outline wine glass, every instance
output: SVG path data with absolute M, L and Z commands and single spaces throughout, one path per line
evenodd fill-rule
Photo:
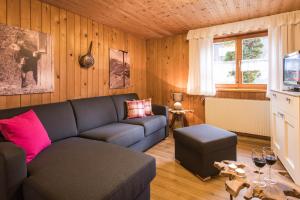
M 264 179 L 267 183 L 271 184 L 275 184 L 277 183 L 273 178 L 272 180 L 271 173 L 272 175 L 271 169 L 272 165 L 274 165 L 275 164 L 277 160 L 277 156 L 274 152 L 270 147 L 264 147 L 263 149 L 265 157 L 266 163 L 268 166 L 269 164 L 269 177 L 265 177 Z
M 258 169 L 258 180 L 253 181 L 257 186 L 261 187 L 265 187 L 266 185 L 266 183 L 265 182 L 261 180 L 261 168 L 263 168 L 266 164 L 265 155 L 264 157 L 264 152 L 261 148 L 257 148 L 252 150 L 252 159 L 255 165 Z

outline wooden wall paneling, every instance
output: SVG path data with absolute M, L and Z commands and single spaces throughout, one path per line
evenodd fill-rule
M 147 73 L 146 79 L 147 85 L 153 84 L 151 82 L 151 80 L 154 80 L 152 70 L 150 67 L 154 67 L 153 60 L 155 59 L 150 59 L 153 57 L 148 57 L 148 55 L 152 55 L 154 58 L 155 54 L 155 48 L 153 44 L 154 41 L 152 40 L 150 40 L 146 42 L 146 56 L 147 54 L 146 61 L 146 65 L 148 66 L 150 66 L 146 68 L 146 75 Z M 153 94 L 153 87 L 147 86 L 147 93 Z M 152 101 L 154 104 L 155 100 L 154 97 L 152 97 Z
M 6 5 L 7 7 L 7 23 L 8 25 L 17 26 L 19 27 L 20 25 L 20 0 L 8 0 Z
M 106 92 L 106 94 L 111 95 L 114 93 L 112 92 L 118 89 L 110 89 L 110 85 L 109 74 L 110 73 L 109 68 L 110 70 L 109 64 L 109 60 L 110 50 L 108 49 L 112 48 L 117 49 L 117 47 L 115 43 L 114 44 L 114 39 L 113 28 L 109 27 L 106 26 L 105 29 L 107 36 L 105 37 L 108 37 L 103 39 L 106 40 L 107 40 L 107 49 L 105 49 L 105 55 L 104 59 L 105 59 L 108 66 L 109 67 L 105 69 L 104 75 L 108 74 L 107 78 L 106 78 L 108 83 L 108 87 L 104 89 L 108 90 Z
M 8 24 L 51 34 L 53 45 L 54 86 L 54 92 L 52 93 L 4 96 L 0 96 L 0 109 L 48 103 L 53 103 L 67 100 L 68 99 L 81 98 L 102 95 L 136 92 L 142 97 L 146 97 L 146 40 L 110 27 L 101 24 L 88 18 L 42 2 L 38 0 L 0 0 L 0 23 Z M 129 51 L 132 66 L 131 71 L 131 85 L 129 88 L 113 90 L 109 89 L 109 47 Z M 78 61 L 79 55 L 87 54 L 87 48 L 91 40 L 94 40 L 93 53 L 95 60 L 95 65 L 89 69 L 80 68 Z
M 124 51 L 125 50 L 125 46 L 126 40 L 125 40 L 127 33 L 125 33 L 115 28 L 112 28 L 111 37 L 111 46 L 114 48 L 119 49 Z
M 51 101 L 52 103 L 59 102 L 60 98 L 60 62 L 59 58 L 60 54 L 60 42 L 59 38 L 60 34 L 59 28 L 60 30 L 60 19 L 59 8 L 52 6 L 51 7 L 51 33 L 53 45 L 53 53 L 54 77 L 54 91 L 55 92 L 51 93 Z
M 92 97 L 93 95 L 93 70 L 94 66 L 87 69 L 87 93 L 88 97 Z M 87 47 L 89 48 L 90 43 L 93 39 L 93 29 L 92 20 L 90 19 L 88 19 L 87 24 L 87 33 L 88 31 L 87 44 L 88 46 Z
M 112 31 L 113 37 L 112 37 L 115 48 L 124 51 L 126 51 L 126 46 L 128 46 L 126 38 L 127 38 L 127 33 L 125 33 L 114 28 Z M 131 86 L 129 86 L 129 87 L 122 89 L 112 90 L 112 94 L 116 94 L 121 93 L 122 90 L 125 92 L 128 92 L 130 90 Z M 137 63 L 138 62 L 138 58 L 136 58 Z M 136 52 L 137 51 L 134 51 L 134 55 Z M 139 58 L 141 55 L 140 53 Z M 138 71 L 138 69 L 135 70 Z M 138 88 L 137 89 L 138 91 Z
M 93 21 L 92 24 L 92 31 L 93 49 L 93 53 L 95 61 L 95 63 L 93 67 L 92 68 L 92 96 L 98 96 L 99 94 L 99 57 L 99 26 L 97 22 Z
M 195 109 L 193 114 L 196 119 L 195 120 L 196 123 L 204 123 L 205 121 L 205 115 L 201 115 L 204 113 L 205 113 L 205 108 L 203 100 L 204 100 L 203 98 L 205 97 L 201 96 L 198 95 L 196 98 L 196 101 L 194 101 L 196 104 L 194 106 Z
M 176 92 L 176 88 L 179 88 L 178 85 L 180 78 L 181 77 L 177 76 L 178 72 L 180 72 L 179 65 L 180 61 L 180 57 L 179 56 L 180 52 L 176 50 L 179 47 L 175 46 L 181 43 L 177 43 L 177 38 L 176 36 L 173 40 L 171 39 L 170 38 L 171 47 L 170 45 L 169 66 L 170 68 L 174 68 L 168 73 L 170 73 L 169 75 L 168 84 L 170 93 L 168 96 L 168 105 L 173 105 L 173 101 L 171 93 L 172 94 L 175 90 Z M 176 80 L 176 82 L 173 81 Z
M 80 66 L 78 62 L 78 59 L 80 55 L 81 51 L 81 30 L 80 26 L 81 24 L 80 19 L 81 21 L 80 16 L 75 14 L 75 21 L 74 34 L 75 38 L 74 45 L 74 53 L 75 71 L 75 81 L 74 86 L 75 94 L 75 98 L 80 98 L 81 94 L 81 70 Z
M 98 83 L 99 89 L 99 94 L 100 96 L 104 95 L 104 89 L 106 85 L 105 86 L 104 77 L 104 44 L 103 37 L 104 35 L 103 30 L 103 26 L 104 25 L 100 24 L 98 26 L 98 55 L 99 73 L 99 85 Z
M 124 36 L 124 51 L 128 52 L 129 50 L 128 51 L 129 40 L 129 36 L 130 35 L 126 34 Z M 130 87 L 125 88 L 125 90 L 123 90 L 127 93 L 131 93 L 129 92 L 131 91 L 133 87 L 132 87 L 130 82 Z M 131 71 L 131 67 L 130 65 L 130 69 Z M 140 56 L 142 56 L 141 54 Z
M 35 12 L 31 12 L 31 28 L 32 30 L 41 32 L 42 30 L 42 11 L 41 2 L 37 0 L 31 0 L 31 10 Z M 31 94 L 31 105 L 37 105 L 42 103 L 42 94 Z M 41 70 L 42 69 L 38 68 L 38 73 L 40 77 L 41 74 Z M 39 80 L 38 81 L 39 83 Z
M 151 94 L 150 96 L 153 100 L 154 103 L 160 103 L 161 101 L 160 97 L 161 97 L 160 77 L 161 73 L 160 68 L 160 59 L 158 59 L 159 49 L 159 44 L 160 44 L 158 40 L 149 40 L 151 41 L 147 41 L 147 50 L 148 48 L 147 55 L 147 95 Z
M 177 51 L 178 46 L 175 45 L 180 45 L 180 43 L 177 43 L 177 37 L 174 37 L 173 39 L 170 37 L 168 37 L 168 65 L 166 69 L 168 72 L 167 77 L 167 84 L 169 93 L 167 96 L 167 105 L 171 106 L 173 103 L 172 93 L 176 91 L 177 90 L 178 92 L 177 85 L 178 82 L 179 80 L 181 78 L 175 75 L 181 70 L 178 69 L 179 59 L 178 54 L 179 56 L 179 51 Z
M 136 51 L 134 44 L 135 44 L 134 39 L 131 35 L 128 35 L 127 38 L 128 41 L 127 46 L 128 51 L 130 55 L 129 55 L 131 60 L 130 61 L 130 79 L 131 77 L 130 84 L 130 88 L 127 89 L 128 92 L 132 92 L 132 91 L 136 90 L 136 85 L 134 80 L 137 80 L 135 79 L 136 75 L 136 59 L 135 55 Z
M 162 55 L 161 65 L 162 63 L 161 72 L 162 70 L 161 79 L 161 83 L 162 91 L 164 91 L 164 94 L 161 95 L 162 101 L 165 105 L 169 105 L 167 103 L 167 97 L 169 96 L 168 85 L 167 86 L 168 82 L 167 81 L 169 77 L 168 75 L 169 71 L 168 66 L 168 55 L 169 47 L 167 41 L 168 41 L 165 37 L 163 40 L 162 38 L 161 46 L 162 50 L 160 53 L 161 57 Z
M 177 49 L 178 49 L 177 52 L 179 52 L 179 61 L 177 71 L 177 84 L 176 88 L 178 88 L 178 91 L 185 92 L 186 92 L 188 73 L 188 40 L 187 42 L 185 33 L 180 35 L 176 36 L 176 45 L 179 45 Z M 192 98 L 190 95 L 184 94 L 184 99 L 183 104 L 184 108 L 189 109 L 193 109 L 193 104 Z M 192 120 L 193 122 L 195 113 L 188 113 L 187 116 L 188 120 Z
M 140 73 L 138 69 L 139 69 L 139 67 L 138 58 L 133 57 L 135 58 L 133 58 L 132 67 L 133 71 L 132 76 L 132 80 L 134 80 L 135 81 L 139 79 Z M 137 45 L 135 41 L 135 38 L 131 38 L 132 42 L 131 40 L 132 45 L 132 49 L 131 51 L 135 53 L 137 50 L 137 46 L 135 45 Z M 134 90 L 138 90 L 139 86 L 140 85 L 134 83 L 134 82 L 132 83 L 131 84 L 132 88 L 134 88 Z
M 163 94 L 162 85 L 162 79 L 164 78 L 162 72 L 163 70 L 162 65 L 163 65 L 161 57 L 162 55 L 163 50 L 162 49 L 162 44 L 161 40 L 162 39 L 158 40 L 156 46 L 157 44 L 157 54 L 155 60 L 156 58 L 155 64 L 156 68 L 155 71 L 152 72 L 157 74 L 156 77 L 158 78 L 153 80 L 153 85 L 154 84 L 156 84 L 151 86 L 154 87 L 156 86 L 157 103 L 162 103 L 162 92 Z M 157 83 L 154 82 L 155 81 L 157 81 Z
M 20 27 L 20 1 L 18 0 L 9 0 L 11 1 L 7 1 L 6 8 L 7 6 L 7 17 L 6 15 L 8 25 L 16 26 Z M 11 96 L 7 96 L 6 99 L 6 107 L 9 108 L 16 107 L 20 106 L 20 95 L 15 95 Z
M 146 88 L 146 73 L 143 60 L 145 60 L 146 57 L 145 54 L 144 42 L 143 41 L 139 41 L 141 39 L 137 39 L 138 41 L 136 44 L 137 44 L 136 53 L 139 52 L 140 52 L 140 54 L 137 58 L 138 62 L 137 65 L 139 74 L 138 75 L 138 79 L 135 80 L 135 82 L 141 83 L 136 86 L 138 86 L 137 91 L 141 91 L 140 92 L 139 94 L 140 98 L 145 98 L 147 97 L 146 92 L 143 88 Z
M 168 99 L 168 105 L 171 106 L 173 105 L 173 99 L 171 94 L 177 90 L 179 81 L 180 81 L 180 76 L 179 78 L 178 72 L 180 72 L 181 71 L 179 67 L 180 63 L 180 53 L 177 49 L 177 48 L 181 48 L 181 44 L 178 41 L 178 37 L 175 37 L 174 40 L 171 40 L 172 43 L 170 60 L 170 67 L 174 69 L 170 70 L 170 79 L 168 80 L 170 88 L 170 93 Z M 175 45 L 179 45 L 180 46 L 175 46 Z M 177 81 L 172 81 L 175 80 Z
M 140 82 L 140 81 L 142 77 L 142 73 L 140 69 L 141 65 L 140 67 L 140 63 L 139 61 L 140 57 L 136 58 L 135 57 L 133 65 L 134 71 L 134 79 L 132 79 L 138 82 Z M 140 84 L 133 84 L 133 87 L 137 90 L 141 90 L 139 89 L 143 86 Z M 134 42 L 134 52 L 137 52 L 139 48 L 139 44 L 138 46 L 137 42 Z M 143 94 L 140 93 L 139 95 L 142 97 L 141 95 Z M 142 54 L 141 50 L 139 53 Z M 133 39 L 136 40 L 138 39 Z
M 146 79 L 147 75 L 146 66 L 146 41 L 139 39 L 140 40 L 139 42 L 142 55 L 141 54 L 140 64 L 142 75 L 140 80 L 141 86 L 140 93 L 141 91 L 141 97 L 144 98 L 148 98 L 147 92 L 146 87 L 147 89 L 147 83 Z M 139 52 L 139 49 L 138 50 Z
M 106 26 L 103 25 L 103 93 L 104 95 L 108 95 L 109 93 L 109 34 L 110 28 Z
M 60 9 L 59 15 L 60 20 L 59 27 L 59 49 L 60 55 L 59 55 L 60 75 L 60 91 L 59 100 L 61 101 L 65 101 L 67 98 L 67 91 L 69 88 L 67 89 L 67 64 L 67 28 L 67 17 L 66 10 L 62 9 Z
M 50 5 L 45 3 L 42 3 L 42 32 L 46 33 L 50 35 L 51 33 L 51 12 Z M 47 104 L 51 102 L 51 93 L 43 93 L 42 96 L 42 102 L 43 104 Z M 45 80 L 52 78 L 50 77 L 46 77 Z M 54 73 L 54 69 L 51 68 L 52 72 L 53 73 Z M 52 61 L 51 64 L 53 65 Z
M 5 8 L 7 8 L 7 4 L 6 0 L 0 0 L 0 23 L 5 24 L 6 24 L 7 9 Z
M 140 69 L 140 67 L 139 58 L 135 58 L 135 62 L 133 63 L 134 71 L 135 72 L 134 75 L 134 80 L 137 81 L 141 79 L 141 74 L 142 76 Z M 141 86 L 142 85 L 137 84 L 132 85 L 134 86 L 134 88 L 138 90 Z M 138 44 L 134 42 L 134 52 L 136 52 L 138 48 L 137 44 L 138 46 Z
M 69 12 L 67 12 L 67 67 L 67 87 L 67 99 L 74 99 L 75 97 L 75 59 L 77 62 L 75 55 L 75 16 L 73 13 Z
M 138 80 L 135 80 L 141 84 L 138 84 L 138 91 L 141 91 L 139 95 L 141 98 L 145 98 L 146 96 L 143 91 L 144 84 L 143 83 L 145 79 L 146 81 L 146 73 L 145 75 L 144 70 L 142 60 L 144 52 L 144 49 L 142 47 L 142 43 L 139 43 L 138 41 L 136 51 L 137 53 L 140 49 L 140 56 L 138 57 L 138 61 L 137 65 L 139 73 Z
M 31 7 L 31 1 L 29 0 L 23 0 L 19 3 L 21 3 L 20 8 L 20 12 L 21 28 L 28 29 L 32 28 L 31 27 Z M 21 106 L 29 106 L 31 103 L 31 98 L 30 94 L 25 94 L 20 96 L 20 102 Z
M 165 70 L 165 61 L 164 63 L 165 55 L 165 44 L 164 46 L 165 40 L 163 39 L 161 39 L 159 45 L 159 50 L 158 57 L 159 63 L 157 64 L 160 64 L 158 69 L 160 81 L 159 88 L 161 88 L 161 91 L 159 93 L 160 101 L 164 102 L 165 105 L 164 99 L 164 95 L 168 95 L 169 94 L 163 93 L 167 91 L 164 91 L 164 87 L 164 80 L 166 79 Z M 162 56 L 162 58 L 159 57 Z M 160 66 L 161 64 L 161 68 Z
M 132 73 L 133 75 L 132 79 L 136 81 L 140 80 L 141 74 L 140 69 L 139 71 L 139 67 L 140 67 L 138 58 L 134 57 L 134 61 L 132 62 L 132 66 L 134 73 Z M 132 42 L 132 47 L 134 48 L 133 52 L 139 51 L 138 50 L 137 43 L 135 41 L 136 39 L 135 38 L 131 38 Z M 142 85 L 132 83 L 132 87 L 134 90 L 138 90 L 141 86 Z M 140 96 L 142 95 L 140 94 L 139 94 Z
M 6 13 L 7 9 L 6 9 L 7 7 L 6 0 L 0 0 L 0 23 L 5 24 L 6 24 L 6 19 L 7 11 Z M 6 108 L 6 97 L 4 96 L 0 96 L 0 109 Z
M 254 92 L 250 93 L 242 92 L 240 94 L 240 98 L 243 99 L 254 99 L 258 98 L 257 93 L 252 93 Z
M 86 54 L 87 52 L 88 42 L 88 38 L 87 21 L 88 21 L 86 17 L 81 16 L 80 23 L 81 34 L 80 41 L 80 46 L 81 46 L 80 50 L 80 54 L 81 56 Z M 81 92 L 80 97 L 85 98 L 88 96 L 87 86 L 88 70 L 84 68 L 80 68 L 81 70 L 80 69 L 81 76 L 80 80 L 81 84 Z
M 16 26 L 20 27 L 20 1 L 18 0 L 11 0 L 7 1 L 7 24 L 9 25 Z M 16 107 L 20 106 L 20 95 L 14 95 L 10 96 L 7 96 L 6 99 L 6 107 L 9 108 Z
M 195 95 L 188 95 L 189 105 L 189 109 L 193 109 L 194 110 L 194 113 L 195 111 L 194 108 L 195 109 L 194 105 L 195 107 Z M 194 124 L 196 122 L 195 119 L 194 115 L 196 115 L 194 114 L 196 113 L 191 114 L 189 113 L 187 117 L 188 117 L 189 121 L 190 124 Z
M 255 100 L 268 100 L 270 99 L 266 97 L 266 92 L 258 92 L 256 93 L 255 94 Z

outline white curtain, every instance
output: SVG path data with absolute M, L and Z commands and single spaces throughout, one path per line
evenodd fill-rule
M 268 28 L 269 46 L 269 77 L 267 94 L 268 98 L 270 90 L 280 90 L 287 89 L 283 85 L 283 59 L 284 55 L 300 50 L 300 22 L 296 21 L 288 21 L 289 23 L 278 25 L 274 25 Z
M 268 30 L 269 48 L 269 74 L 267 97 L 270 90 L 280 90 L 283 88 L 282 79 L 282 72 L 283 56 L 286 54 L 300 49 L 300 11 L 294 11 L 292 12 L 284 13 L 276 15 L 264 17 L 232 23 L 193 30 L 189 31 L 187 37 L 190 46 L 189 59 L 189 73 L 187 91 L 188 94 L 213 95 L 215 94 L 215 86 L 214 82 L 212 58 L 213 39 L 214 37 L 232 34 L 245 33 L 253 31 Z
M 187 93 L 193 95 L 199 95 L 212 96 L 216 93 L 213 74 L 213 55 L 212 57 L 213 51 L 213 38 L 211 37 L 204 38 L 194 39 L 189 40 L 189 75 L 187 89 Z
M 268 28 L 269 50 L 269 54 L 268 59 L 269 63 L 268 76 L 267 95 L 265 96 L 269 97 L 270 90 L 281 90 L 283 87 L 283 57 L 287 52 L 287 25 L 281 25 L 283 26 L 278 25 L 280 26 L 273 26 Z

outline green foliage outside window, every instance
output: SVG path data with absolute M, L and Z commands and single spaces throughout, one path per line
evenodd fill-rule
M 258 59 L 262 57 L 263 51 L 264 44 L 263 44 L 261 39 L 259 38 L 253 38 L 249 39 L 243 40 L 243 60 Z M 261 76 L 261 72 L 258 70 L 249 70 L 243 72 L 243 83 L 248 84 L 254 83 L 256 79 L 260 77 Z M 233 51 L 229 51 L 225 53 L 224 61 L 234 61 L 235 59 L 235 52 Z M 227 76 L 230 77 L 235 76 L 237 72 L 233 71 L 229 71 Z
M 226 52 L 225 56 L 224 61 L 234 61 L 235 59 L 235 52 L 233 51 L 230 51 Z
M 261 76 L 261 72 L 257 70 L 252 70 L 254 71 L 244 71 L 243 74 L 243 83 L 248 84 L 254 83 L 254 82 L 257 78 Z
M 249 39 L 243 40 L 243 60 L 253 59 L 257 59 L 261 58 L 262 52 L 263 54 L 263 49 L 264 45 L 261 40 L 260 38 L 253 38 Z

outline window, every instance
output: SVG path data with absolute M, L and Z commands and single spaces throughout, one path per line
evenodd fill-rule
M 268 43 L 267 32 L 261 32 L 259 33 L 254 33 L 243 35 L 233 36 L 222 38 L 216 38 L 214 41 L 213 52 L 214 70 L 214 74 L 217 86 L 218 89 L 229 88 L 244 89 L 248 88 L 253 89 L 265 89 L 267 84 L 268 76 Z

